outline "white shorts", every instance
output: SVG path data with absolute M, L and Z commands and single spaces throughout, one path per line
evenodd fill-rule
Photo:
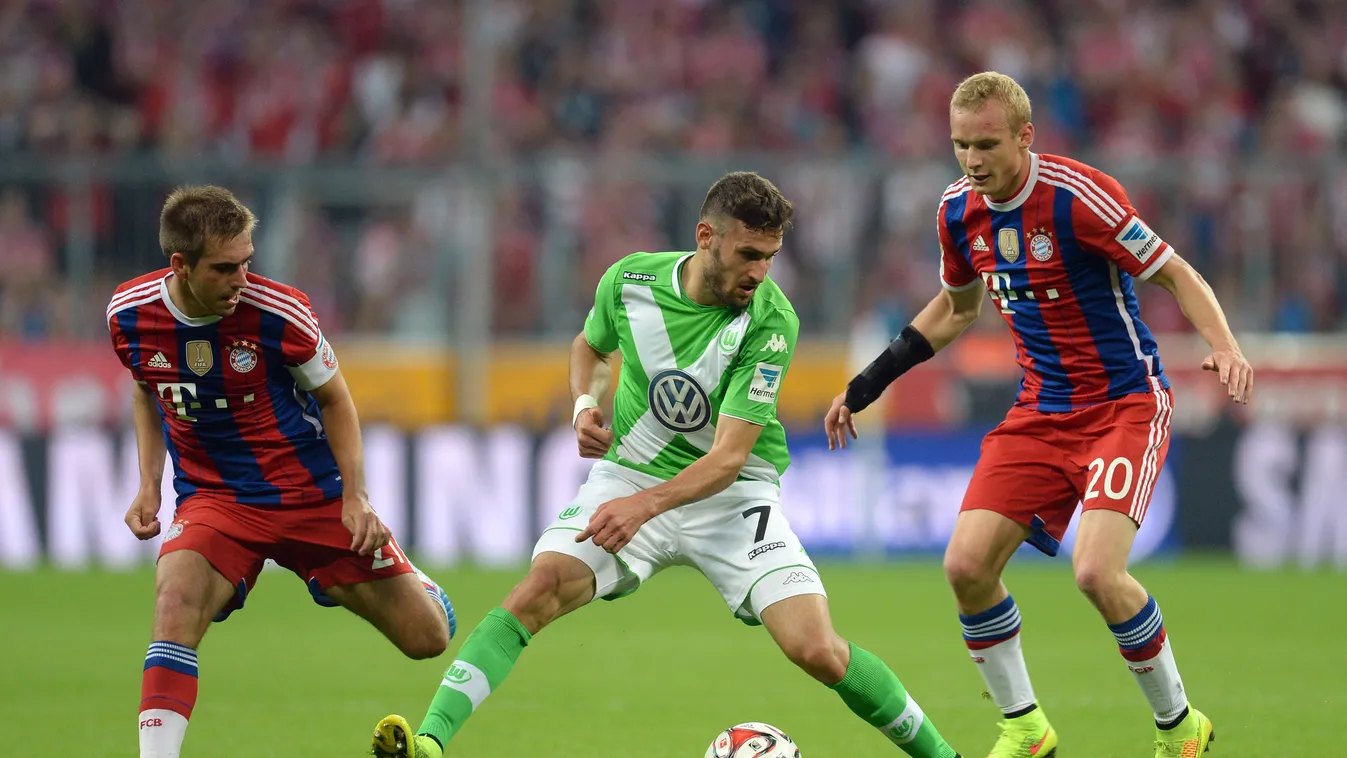
M 781 509 L 779 487 L 767 482 L 737 482 L 710 498 L 673 509 L 647 522 L 615 557 L 589 540 L 578 544 L 575 539 L 601 504 L 661 484 L 661 480 L 605 460 L 597 463 L 575 497 L 541 535 L 532 553 L 535 560 L 542 552 L 555 552 L 575 557 L 590 567 L 596 578 L 595 597 L 613 600 L 634 592 L 645 581 L 666 567 L 680 565 L 695 567 L 716 587 L 734 614 L 748 624 L 758 625 L 760 613 L 771 604 L 801 594 L 827 595 L 817 571 Z

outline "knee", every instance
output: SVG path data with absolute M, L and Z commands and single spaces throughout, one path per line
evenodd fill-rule
M 849 647 L 846 642 L 834 634 L 829 636 L 816 636 L 805 638 L 786 647 L 784 651 L 790 660 L 807 673 L 824 684 L 833 685 L 839 682 L 845 677 L 848 664 Z
M 200 593 L 182 585 L 169 583 L 157 588 L 155 606 L 154 635 L 156 639 L 173 641 L 194 648 L 198 645 L 214 613 L 206 607 L 206 600 Z
M 944 570 L 947 581 L 957 597 L 975 596 L 995 586 L 999 577 L 978 557 L 962 552 L 948 551 L 944 559 Z
M 555 567 L 544 564 L 534 566 L 527 575 L 512 591 L 502 605 L 531 629 L 541 629 L 556 618 L 564 603 L 563 592 L 564 581 L 561 572 Z
M 413 660 L 423 660 L 435 658 L 443 654 L 448 647 L 449 636 L 446 622 L 440 620 L 430 623 L 417 625 L 415 633 L 404 636 L 399 642 L 398 647 L 405 656 Z
M 1122 586 L 1126 574 L 1124 570 L 1094 562 L 1084 560 L 1077 563 L 1074 567 L 1075 580 L 1080 591 L 1096 605 L 1116 594 L 1118 589 Z

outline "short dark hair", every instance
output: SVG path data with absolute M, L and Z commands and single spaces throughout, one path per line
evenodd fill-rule
M 170 257 L 175 253 L 181 253 L 191 265 L 196 265 L 206 250 L 208 244 L 226 242 L 244 233 L 252 231 L 257 221 L 256 216 L 228 190 L 217 186 L 186 186 L 175 189 L 166 200 L 161 213 L 159 240 L 164 255 Z
M 753 231 L 783 233 L 790 228 L 793 214 L 793 205 L 772 182 L 753 172 L 740 171 L 726 174 L 714 183 L 708 191 L 700 212 L 700 220 L 712 222 L 724 217 L 736 219 Z

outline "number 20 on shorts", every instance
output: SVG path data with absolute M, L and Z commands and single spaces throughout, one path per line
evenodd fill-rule
M 1082 502 L 1089 501 L 1099 496 L 1100 492 L 1096 487 L 1100 485 L 1102 476 L 1102 493 L 1111 500 L 1121 500 L 1130 493 L 1134 480 L 1134 473 L 1131 461 L 1125 457 L 1118 457 L 1106 463 L 1101 456 L 1091 461 L 1088 467 L 1091 474 Z

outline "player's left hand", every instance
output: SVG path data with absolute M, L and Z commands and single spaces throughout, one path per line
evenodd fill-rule
M 847 448 L 847 433 L 853 440 L 858 438 L 857 431 L 853 417 L 849 408 L 845 405 L 846 393 L 842 392 L 833 399 L 830 409 L 825 416 L 825 433 L 827 437 L 830 450 Z
M 642 525 L 656 515 L 654 505 L 644 493 L 611 500 L 604 503 L 596 510 L 585 529 L 574 540 L 579 543 L 592 538 L 593 542 L 614 555 L 630 542 Z
M 1226 388 L 1229 396 L 1234 402 L 1247 404 L 1252 398 L 1254 380 L 1252 367 L 1237 348 L 1215 350 L 1203 360 L 1201 369 L 1218 373 L 1220 381 Z
M 350 549 L 363 556 L 372 554 L 376 550 L 389 544 L 391 540 L 391 530 L 383 523 L 366 498 L 357 494 L 343 497 L 342 514 L 342 523 L 351 533 L 353 537 Z

